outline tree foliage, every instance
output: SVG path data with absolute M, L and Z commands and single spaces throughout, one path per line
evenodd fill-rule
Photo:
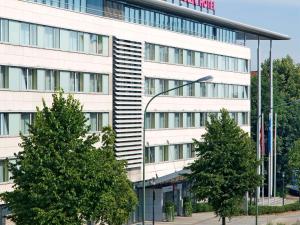
M 300 98 L 300 66 L 294 63 L 293 59 L 288 56 L 284 58 L 275 60 L 274 59 L 273 66 L 274 98 L 274 110 L 278 115 L 277 141 L 278 163 L 278 171 L 288 171 L 288 152 L 292 145 L 300 137 L 300 104 L 294 102 Z M 267 59 L 262 65 L 262 111 L 265 117 L 265 136 L 267 137 L 268 118 L 270 110 L 270 73 L 269 67 L 270 63 Z M 257 126 L 257 75 L 251 78 L 251 104 L 252 108 L 251 115 L 251 125 L 252 131 L 251 131 L 253 139 L 256 140 Z
M 298 141 L 295 141 L 292 147 L 289 152 L 288 157 L 288 163 L 290 168 L 296 172 L 297 170 L 298 174 L 297 179 L 297 184 L 299 188 L 300 186 L 300 178 L 299 174 L 300 168 L 300 139 L 296 140 Z
M 211 116 L 211 120 L 206 127 L 206 132 L 202 137 L 201 141 L 195 141 L 195 149 L 198 159 L 190 165 L 191 173 L 188 177 L 192 183 L 192 191 L 198 200 L 208 200 L 208 202 L 213 208 L 216 214 L 222 218 L 231 217 L 240 207 L 242 203 L 243 197 L 247 191 L 251 191 L 260 183 L 261 179 L 257 174 L 256 170 L 259 163 L 256 159 L 256 152 L 252 141 L 248 133 L 244 132 L 229 115 L 226 110 L 221 110 L 221 117 L 218 119 L 215 115 Z
M 38 108 L 33 125 L 30 125 L 28 136 L 21 135 L 22 141 L 20 145 L 24 150 L 16 154 L 16 163 L 10 165 L 13 179 L 15 183 L 14 191 L 3 194 L 2 198 L 8 205 L 12 212 L 11 219 L 18 225 L 80 225 L 90 221 L 98 222 L 111 225 L 120 225 L 127 221 L 130 214 L 135 208 L 137 200 L 126 173 L 124 161 L 116 161 L 114 154 L 114 133 L 111 128 L 104 128 L 101 148 L 95 147 L 100 140 L 99 135 L 89 133 L 90 129 L 80 103 L 70 95 L 65 99 L 62 93 L 53 94 L 53 102 L 51 107 L 46 106 L 44 101 L 42 110 Z

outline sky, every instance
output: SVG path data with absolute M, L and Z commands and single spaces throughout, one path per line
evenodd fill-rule
M 273 56 L 276 58 L 280 58 L 289 55 L 293 58 L 296 63 L 300 63 L 300 0 L 216 0 L 216 15 L 222 17 L 266 29 L 287 35 L 291 37 L 291 41 L 273 41 Z M 256 65 L 256 54 L 257 42 L 247 44 L 252 50 L 252 69 L 255 69 Z M 263 40 L 262 50 L 261 54 L 264 60 L 269 54 L 269 42 Z

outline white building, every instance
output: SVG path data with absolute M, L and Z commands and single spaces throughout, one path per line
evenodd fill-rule
M 12 186 L 7 168 L 7 159 L 13 159 L 14 154 L 22 149 L 18 147 L 20 131 L 27 133 L 27 123 L 31 122 L 37 106 L 42 106 L 42 97 L 49 105 L 52 93 L 58 88 L 63 88 L 65 92 L 74 94 L 82 103 L 92 126 L 92 130 L 96 132 L 106 125 L 112 125 L 117 132 L 116 157 L 128 160 L 128 176 L 138 187 L 142 177 L 142 144 L 143 108 L 152 95 L 208 75 L 214 76 L 212 83 L 197 83 L 156 99 L 149 106 L 146 123 L 146 181 L 154 177 L 161 181 L 156 190 L 156 219 L 162 219 L 162 204 L 171 197 L 180 207 L 185 184 L 173 178 L 194 159 L 192 147 L 192 138 L 199 139 L 205 131 L 204 126 L 208 113 L 218 113 L 221 108 L 226 108 L 245 131 L 250 132 L 250 49 L 244 45 L 246 40 L 265 39 L 288 39 L 288 37 L 280 34 L 221 18 L 208 13 L 214 11 L 215 4 L 195 1 L 161 0 L 23 0 L 0 0 L 0 159 L 0 192 L 11 190 Z M 151 206 L 152 192 L 147 191 L 147 220 L 152 218 Z M 141 218 L 141 209 L 135 213 L 135 221 Z

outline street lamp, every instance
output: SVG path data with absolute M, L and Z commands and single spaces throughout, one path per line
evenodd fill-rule
M 284 200 L 285 202 L 284 196 L 285 198 L 285 186 L 284 188 L 285 184 L 284 185 L 285 181 L 284 178 L 285 180 L 285 172 L 282 172 L 282 203 L 283 207 L 285 204 Z
M 159 93 L 153 96 L 149 101 L 146 106 L 144 110 L 144 114 L 143 133 L 143 173 L 143 201 L 142 220 L 142 225 L 145 225 L 145 202 L 146 198 L 145 191 L 145 129 L 146 115 L 149 104 L 157 97 L 170 92 L 174 90 L 179 89 L 183 87 L 188 86 L 195 83 L 200 82 L 207 82 L 212 81 L 213 77 L 211 76 L 206 76 L 204 77 L 199 79 L 176 87 Z

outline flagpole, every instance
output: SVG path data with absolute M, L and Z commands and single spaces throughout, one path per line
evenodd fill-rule
M 264 186 L 265 183 L 264 178 L 265 180 L 264 173 L 264 165 L 265 151 L 265 147 L 264 130 L 264 115 L 262 112 L 261 132 L 261 149 L 262 157 L 261 155 L 262 161 L 262 166 L 261 170 L 262 170 L 261 172 L 263 180 L 262 178 L 262 205 L 264 205 L 264 191 L 265 193 Z
M 274 122 L 275 120 L 274 131 L 274 196 L 276 199 L 276 186 L 277 180 L 275 179 L 277 179 L 276 175 L 277 171 L 277 151 L 276 149 L 277 145 L 276 141 L 277 143 L 277 113 L 275 113 L 275 117 Z

